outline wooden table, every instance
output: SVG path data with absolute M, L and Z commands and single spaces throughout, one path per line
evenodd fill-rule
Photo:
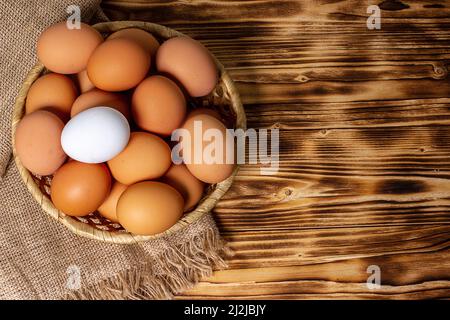
M 230 269 L 218 272 L 178 298 L 230 299 L 235 298 L 268 299 L 401 298 L 450 298 L 450 83 L 448 73 L 450 57 L 450 1 L 354 1 L 165 1 L 109 0 L 102 3 L 106 13 L 113 19 L 150 21 L 170 26 L 199 40 L 208 47 L 225 66 L 238 85 L 248 118 L 248 126 L 255 128 L 280 128 L 280 170 L 275 176 L 261 176 L 257 165 L 244 165 L 231 190 L 215 209 L 215 216 L 222 233 L 236 253 L 229 261 Z M 381 30 L 368 30 L 366 9 L 372 3 L 381 7 Z M 369 275 L 367 267 L 377 265 L 381 272 L 381 288 L 369 289 L 366 284 Z

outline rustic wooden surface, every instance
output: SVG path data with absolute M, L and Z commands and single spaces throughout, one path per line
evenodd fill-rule
M 330 1 L 168 1 L 106 0 L 102 6 L 112 19 L 133 19 L 161 23 L 177 29 L 203 42 L 227 68 L 239 87 L 247 113 L 249 128 L 280 128 L 281 168 L 276 176 L 260 176 L 258 166 L 247 165 L 241 171 L 233 188 L 214 211 L 222 233 L 236 252 L 228 270 L 219 271 L 179 297 L 196 299 L 249 298 L 315 299 L 342 298 L 450 298 L 450 83 L 448 74 L 450 57 L 450 1 Z M 368 30 L 366 9 L 369 4 L 378 4 L 382 9 L 381 30 Z M 369 290 L 365 283 L 369 264 L 381 267 L 382 288 Z

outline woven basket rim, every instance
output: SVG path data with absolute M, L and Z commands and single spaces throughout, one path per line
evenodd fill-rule
M 30 71 L 23 83 L 15 102 L 12 118 L 12 135 L 13 157 L 19 172 L 27 188 L 35 199 L 40 205 L 46 214 L 57 220 L 75 234 L 88 238 L 110 243 L 123 244 L 131 244 L 163 237 L 171 234 L 181 229 L 194 222 L 209 212 L 214 208 L 218 201 L 229 189 L 239 168 L 237 164 L 231 176 L 225 180 L 215 185 L 212 192 L 199 203 L 193 211 L 187 213 L 173 226 L 169 229 L 161 233 L 149 236 L 135 235 L 128 232 L 113 232 L 99 229 L 78 220 L 67 215 L 55 208 L 50 199 L 44 195 L 30 173 L 22 164 L 16 153 L 15 144 L 15 133 L 17 126 L 23 115 L 25 106 L 25 102 L 28 91 L 33 82 L 42 74 L 45 69 L 41 63 L 37 63 Z M 148 22 L 134 21 L 115 21 L 96 24 L 92 26 L 102 33 L 108 33 L 131 27 L 143 29 L 155 35 L 165 39 L 177 36 L 188 36 L 180 32 L 164 26 Z M 237 89 L 222 64 L 213 56 L 214 60 L 218 68 L 221 75 L 221 82 L 225 86 L 228 97 L 231 102 L 231 107 L 236 115 L 235 128 L 246 129 L 246 120 L 245 113 Z

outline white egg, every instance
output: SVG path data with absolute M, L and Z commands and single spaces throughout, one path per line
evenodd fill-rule
M 73 159 L 87 163 L 98 163 L 105 162 L 112 159 L 123 150 L 128 143 L 130 135 L 130 126 L 123 114 L 113 108 L 100 106 L 88 109 L 78 114 L 69 121 L 65 126 L 61 135 L 61 141 L 62 147 L 66 154 Z

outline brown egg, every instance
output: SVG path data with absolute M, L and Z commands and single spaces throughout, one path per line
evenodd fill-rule
M 139 181 L 155 179 L 161 177 L 169 168 L 171 164 L 171 151 L 166 142 L 159 137 L 150 133 L 140 132 L 132 132 L 128 144 L 122 152 L 114 158 L 108 162 L 109 167 L 114 178 L 123 184 L 129 185 Z
M 81 93 L 83 93 L 91 90 L 95 88 L 94 84 L 91 82 L 87 74 L 87 72 L 88 71 L 84 70 L 82 71 L 76 75 L 76 79 Z
M 198 97 L 207 95 L 214 89 L 218 81 L 218 71 L 215 63 L 210 53 L 203 45 L 196 41 L 187 37 L 176 37 L 168 40 L 163 43 L 158 50 L 156 61 L 158 71 L 168 73 L 175 77 L 184 87 L 191 97 Z
M 156 133 L 160 135 L 167 136 L 171 134 L 173 130 L 179 127 L 182 123 L 185 117 L 186 111 L 186 102 L 183 94 L 179 87 L 171 80 L 165 77 L 157 75 L 149 77 L 139 84 L 135 90 L 132 97 L 132 112 L 134 120 L 139 127 L 145 130 Z
M 101 215 L 114 222 L 118 222 L 116 211 L 116 208 L 119 197 L 120 197 L 127 187 L 127 186 L 116 181 L 112 186 L 110 194 L 98 209 L 98 211 Z
M 166 173 L 161 179 L 161 181 L 170 185 L 180 192 L 184 199 L 184 212 L 185 212 L 193 208 L 198 202 L 202 196 L 205 184 L 193 176 L 183 163 L 179 165 L 172 165 Z
M 204 182 L 213 184 L 223 181 L 231 175 L 234 169 L 234 160 L 230 159 L 232 163 L 227 163 L 227 150 L 234 150 L 234 141 L 226 138 L 226 127 L 217 119 L 209 115 L 204 114 L 200 114 L 188 118 L 182 127 L 190 133 L 190 139 L 182 138 L 181 146 L 183 154 L 183 159 L 189 171 L 198 179 Z M 210 141 L 203 141 L 207 139 L 202 138 L 208 129 L 214 129 L 219 135 L 217 142 L 215 137 Z M 200 133 L 200 137 L 196 137 L 196 131 Z M 215 144 L 219 148 L 213 151 Z M 195 130 L 196 125 L 202 127 Z M 196 149 L 194 145 L 198 145 Z M 196 158 L 195 154 L 199 155 Z
M 119 38 L 108 40 L 103 43 L 94 51 L 89 60 L 87 68 L 88 77 L 96 87 L 106 91 L 121 91 L 131 89 L 140 83 L 145 77 L 150 67 L 150 56 L 146 50 L 135 42 L 128 39 Z
M 51 199 L 55 207 L 64 213 L 71 216 L 84 216 L 98 209 L 110 192 L 111 182 L 110 172 L 105 164 L 94 164 L 82 163 L 74 160 L 65 164 L 57 170 L 53 178 L 51 186 Z
M 65 21 L 51 26 L 44 31 L 39 38 L 37 44 L 37 54 L 39 59 L 44 65 L 48 69 L 54 72 L 65 74 L 72 74 L 80 72 L 86 68 L 89 58 L 94 50 L 103 40 L 101 34 L 92 27 L 81 22 L 81 29 L 68 29 Z
M 66 156 L 62 148 L 60 139 L 64 124 L 59 117 L 48 111 L 40 110 L 24 116 L 18 125 L 15 134 L 15 145 L 16 153 L 24 167 L 33 173 L 44 176 L 53 174 L 65 161 Z
M 109 92 L 98 89 L 93 89 L 79 96 L 75 101 L 72 106 L 71 113 L 71 117 L 73 117 L 79 113 L 87 109 L 94 107 L 101 106 L 105 106 L 113 108 L 117 110 L 123 114 L 127 119 L 130 119 L 130 114 L 127 99 L 124 95 L 117 93 Z
M 107 39 L 108 40 L 119 38 L 124 38 L 129 39 L 134 41 L 140 45 L 153 57 L 155 56 L 157 51 L 159 47 L 159 43 L 153 35 L 141 29 L 137 28 L 127 28 L 115 32 L 110 35 Z
M 28 114 L 39 109 L 45 109 L 58 115 L 62 120 L 67 120 L 70 114 L 71 107 L 77 96 L 77 90 L 74 84 L 70 78 L 61 74 L 49 73 L 37 79 L 31 86 L 28 92 L 25 106 L 26 114 Z
M 208 108 L 200 107 L 194 109 L 190 112 L 188 113 L 187 118 L 187 119 L 193 116 L 196 116 L 200 114 L 205 114 L 213 117 L 221 121 L 221 118 L 220 113 L 213 109 Z
M 220 121 L 221 121 L 221 118 L 219 114 L 216 110 L 208 108 L 203 107 L 199 107 L 192 110 L 188 113 L 184 122 L 185 122 L 189 119 L 194 116 L 201 115 L 208 115 L 213 117 Z M 172 143 L 172 147 L 177 144 L 173 142 Z M 181 149 L 180 155 L 182 155 L 182 151 Z
M 141 235 L 154 235 L 165 231 L 174 225 L 181 218 L 183 211 L 183 198 L 174 188 L 161 182 L 145 181 L 130 186 L 123 192 L 117 204 L 117 214 L 120 224 L 128 231 L 134 234 Z

